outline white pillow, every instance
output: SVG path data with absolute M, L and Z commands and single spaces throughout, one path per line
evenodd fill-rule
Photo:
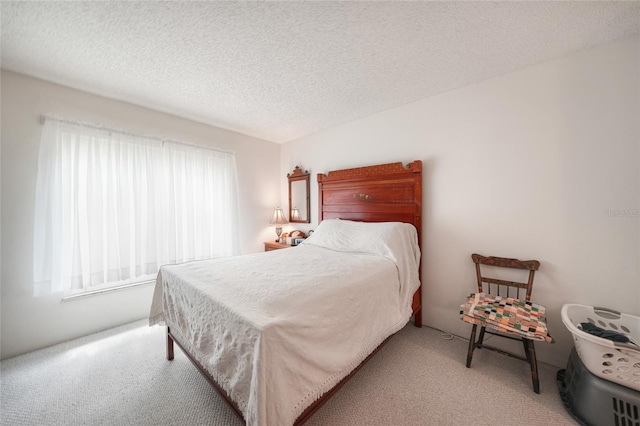
M 408 239 L 410 241 L 414 240 L 417 248 L 417 233 L 414 225 L 398 222 L 361 222 L 337 219 L 328 219 L 323 221 L 309 238 L 305 239 L 304 244 L 310 244 L 338 251 L 376 254 L 386 256 L 398 242 Z

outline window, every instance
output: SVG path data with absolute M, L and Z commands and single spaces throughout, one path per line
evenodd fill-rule
M 154 279 L 161 265 L 237 254 L 237 200 L 235 154 L 86 125 L 47 117 L 44 124 L 39 156 L 34 228 L 34 281 L 36 294 L 63 292 L 67 296 Z

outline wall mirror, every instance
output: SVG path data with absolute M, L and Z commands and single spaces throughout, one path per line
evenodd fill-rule
M 287 174 L 289 189 L 289 222 L 296 223 L 310 223 L 310 175 L 308 171 L 302 171 L 299 166 L 296 165 L 292 173 Z

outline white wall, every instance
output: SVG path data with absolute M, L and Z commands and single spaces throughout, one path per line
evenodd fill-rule
M 534 284 L 534 300 L 548 307 L 550 328 L 558 343 L 554 344 L 537 343 L 538 358 L 557 366 L 565 366 L 572 341 L 559 316 L 563 303 L 578 303 L 612 308 L 640 316 L 640 219 L 637 214 L 640 207 L 639 66 L 639 44 L 636 36 L 386 111 L 284 144 L 281 151 L 281 177 L 298 165 L 312 172 L 312 228 L 317 224 L 317 172 L 390 162 L 422 159 L 424 169 L 423 194 L 423 318 L 427 325 L 467 337 L 471 327 L 458 319 L 459 306 L 473 289 L 476 281 L 470 253 L 541 260 L 542 265 Z M 286 181 L 282 181 L 282 195 L 286 195 Z M 615 210 L 613 217 L 607 215 L 607 210 Z
M 241 231 L 240 246 L 242 253 L 263 251 L 262 241 L 272 240 L 273 230 L 267 226 L 273 210 L 280 198 L 279 145 L 243 135 L 128 104 L 89 94 L 3 70 L 1 76 L 2 135 L 1 166 L 1 241 L 2 245 L 1 280 L 1 357 L 4 358 L 142 318 L 147 316 L 153 289 L 151 285 L 63 302 L 59 296 L 33 298 L 31 293 L 34 201 L 38 150 L 42 126 L 39 121 L 42 114 L 51 113 L 67 118 L 87 121 L 143 133 L 235 151 L 238 171 L 240 194 L 239 202 Z

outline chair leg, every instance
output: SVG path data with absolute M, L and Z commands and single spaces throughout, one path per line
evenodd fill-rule
M 478 349 L 482 349 L 481 348 L 485 334 L 486 327 L 482 326 L 484 327 L 481 327 L 477 344 Z
M 469 341 L 468 354 L 467 353 L 466 368 L 470 368 L 471 363 L 474 349 L 475 349 L 475 341 L 477 326 L 476 324 L 473 324 L 471 334 Z
M 523 344 L 524 348 L 524 350 L 527 362 L 531 365 L 531 357 L 528 343 L 529 341 L 528 339 L 522 338 L 521 340 Z
M 536 394 L 540 394 L 539 385 L 539 381 L 537 364 L 537 360 L 535 352 L 534 342 L 527 339 L 523 339 L 523 342 L 528 362 L 529 361 L 531 369 L 531 374 L 534 391 Z

